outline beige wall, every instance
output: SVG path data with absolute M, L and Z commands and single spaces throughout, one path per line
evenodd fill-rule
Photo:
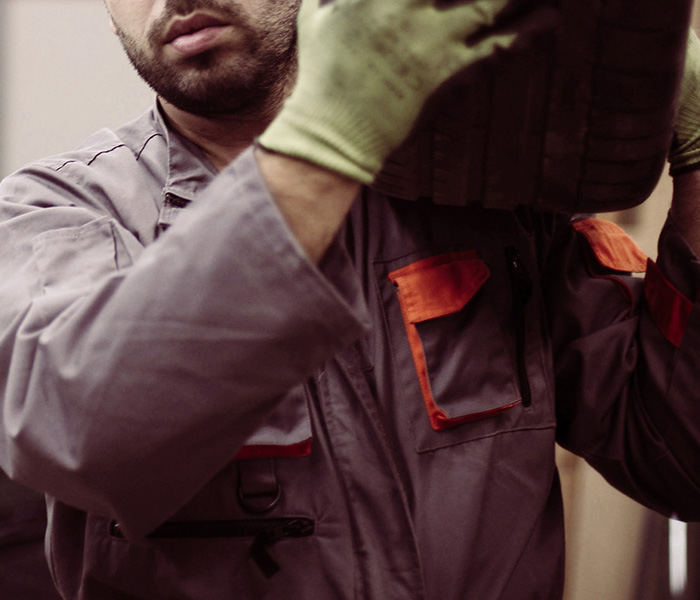
M 152 93 L 139 79 L 123 56 L 117 39 L 111 32 L 106 11 L 101 0 L 0 0 L 0 48 L 2 83 L 0 87 L 0 175 L 4 175 L 33 159 L 73 148 L 94 131 L 105 126 L 116 126 L 138 114 L 152 103 Z
M 0 0 L 0 75 L 0 175 L 4 175 L 32 159 L 72 148 L 97 129 L 104 126 L 114 127 L 138 114 L 152 103 L 152 94 L 134 73 L 124 58 L 118 43 L 109 30 L 106 12 L 100 0 Z M 559 460 L 563 477 L 568 530 L 567 600 L 625 600 L 629 598 L 636 572 L 640 530 L 646 511 L 609 487 L 597 474 L 573 456 L 560 451 Z M 670 181 L 664 176 L 653 198 L 632 212 L 615 216 L 635 237 L 648 254 L 655 255 L 655 240 L 667 209 L 670 196 Z

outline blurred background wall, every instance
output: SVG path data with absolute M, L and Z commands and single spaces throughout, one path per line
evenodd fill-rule
M 101 0 L 0 0 L 0 177 L 33 159 L 70 149 L 100 127 L 114 127 L 136 116 L 153 102 L 152 94 L 135 74 L 122 54 L 118 41 L 110 32 L 106 13 Z M 663 600 L 668 597 L 668 522 L 644 509 L 612 489 L 581 460 L 560 450 L 558 456 L 564 487 L 567 527 L 567 548 L 568 556 L 566 600 Z M 653 197 L 639 208 L 610 216 L 628 230 L 651 257 L 656 254 L 656 238 L 668 208 L 671 190 L 669 177 L 664 177 Z M 0 486 L 0 514 L 4 503 L 30 502 L 32 495 Z M 697 591 L 675 596 L 686 600 L 700 598 Z M 700 571 L 700 563 L 691 566 L 691 574 Z M 2 587 L 2 572 L 0 564 L 0 591 Z
M 118 40 L 110 31 L 106 10 L 101 0 L 0 0 L 0 72 L 2 79 L 0 92 L 0 175 L 4 175 L 33 159 L 73 148 L 89 135 L 101 127 L 115 127 L 136 116 L 152 104 L 152 95 L 146 85 L 142 83 L 123 56 Z

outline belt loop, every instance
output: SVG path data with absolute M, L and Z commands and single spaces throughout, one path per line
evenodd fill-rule
M 244 459 L 238 461 L 238 498 L 244 510 L 254 514 L 263 514 L 269 512 L 279 503 L 281 496 L 281 488 L 276 475 L 274 458 L 263 458 L 261 459 Z

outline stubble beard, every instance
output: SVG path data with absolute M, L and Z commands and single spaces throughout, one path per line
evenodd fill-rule
M 132 65 L 146 83 L 161 97 L 181 110 L 197 115 L 213 117 L 229 115 L 244 116 L 248 114 L 274 114 L 287 95 L 296 77 L 296 17 L 297 5 L 284 1 L 272 3 L 270 7 L 253 26 L 238 5 L 215 0 L 170 0 L 162 17 L 151 27 L 146 48 L 116 26 L 118 35 Z M 186 14 L 198 8 L 214 8 L 229 16 L 244 38 L 243 49 L 233 51 L 226 45 L 170 65 L 164 55 L 163 48 L 158 42 L 163 39 L 164 29 L 171 18 L 176 15 Z

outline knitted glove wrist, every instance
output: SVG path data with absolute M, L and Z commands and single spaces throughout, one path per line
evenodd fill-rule
M 681 87 L 679 107 L 674 128 L 674 138 L 672 147 L 669 157 L 671 175 L 676 175 L 685 171 L 700 167 L 700 41 L 692 29 L 689 33 L 684 72 Z

